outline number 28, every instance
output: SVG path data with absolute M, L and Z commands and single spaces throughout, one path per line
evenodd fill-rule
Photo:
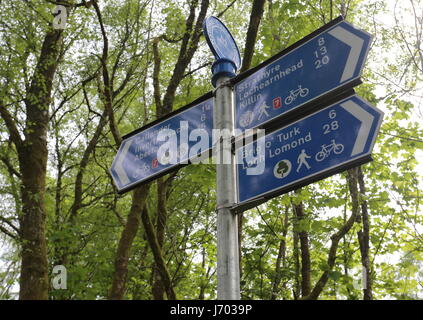
M 335 120 L 328 124 L 323 125 L 324 134 L 327 134 L 331 132 L 339 129 L 339 124 L 337 120 Z M 334 119 L 335 119 L 337 115 L 335 109 L 334 111 L 333 109 L 329 111 L 329 118 L 333 120 Z

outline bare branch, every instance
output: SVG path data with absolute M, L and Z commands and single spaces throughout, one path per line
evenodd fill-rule
M 7 229 L 2 226 L 0 226 L 0 231 L 7 235 L 8 236 L 15 240 L 18 240 L 19 237 L 11 232 L 7 230 Z
M 15 175 L 16 177 L 21 178 L 21 174 L 16 170 L 10 162 L 8 158 L 5 156 L 0 156 L 0 160 L 4 163 L 8 170 L 11 176 Z
M 219 18 L 223 16 L 226 12 L 229 9 L 234 5 L 237 0 L 233 0 L 224 10 L 217 14 L 218 19 Z
M 7 109 L 5 105 L 1 99 L 0 101 L 0 115 L 3 119 L 9 132 L 10 136 L 11 139 L 17 148 L 18 149 L 22 146 L 23 142 L 20 135 L 16 125 L 16 121 L 15 121 L 10 113 Z

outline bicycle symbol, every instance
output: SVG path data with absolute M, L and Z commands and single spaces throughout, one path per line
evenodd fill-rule
M 286 97 L 284 101 L 286 105 L 288 105 L 295 101 L 297 99 L 298 95 L 301 97 L 306 97 L 309 93 L 309 89 L 307 88 L 302 88 L 301 84 L 300 86 L 299 84 L 298 89 L 294 90 L 291 90 L 289 96 Z
M 336 144 L 335 139 L 331 140 L 331 144 L 326 145 L 322 145 L 322 150 L 318 152 L 315 156 L 316 161 L 320 162 L 322 161 L 330 155 L 332 151 L 336 154 L 341 154 L 344 150 L 344 145 L 340 144 Z

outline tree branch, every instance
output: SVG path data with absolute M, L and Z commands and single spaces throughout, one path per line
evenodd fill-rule
M 347 221 L 336 233 L 331 236 L 331 241 L 332 241 L 327 261 L 328 269 L 324 271 L 320 278 L 309 295 L 302 299 L 309 300 L 314 300 L 318 298 L 320 294 L 323 290 L 329 278 L 329 274 L 332 270 L 335 264 L 337 251 L 339 242 L 350 230 L 353 226 L 359 214 L 359 206 L 357 180 L 357 168 L 349 169 L 347 178 L 350 190 L 352 201 L 352 211 L 351 215 Z
M 104 102 L 105 108 L 107 112 L 109 120 L 109 125 L 116 145 L 118 146 L 121 144 L 122 140 L 117 124 L 116 124 L 113 107 L 113 99 L 112 95 L 113 89 L 111 85 L 108 68 L 107 65 L 109 45 L 108 38 L 105 29 L 101 12 L 96 1 L 93 4 L 100 26 L 102 36 L 103 40 L 103 51 L 102 56 L 100 60 L 102 65 L 103 70 L 102 75 L 103 73 L 104 93 L 103 91 L 104 98 Z
M 161 59 L 159 54 L 158 45 L 160 39 L 156 37 L 153 41 L 153 52 L 154 62 L 153 77 L 154 99 L 156 106 L 156 111 L 158 114 L 162 110 L 161 97 L 160 86 L 159 73 L 160 75 Z M 159 114 L 156 115 L 159 116 Z
M 16 170 L 10 162 L 8 158 L 5 156 L 1 156 L 0 159 L 5 165 L 7 168 L 11 176 L 15 175 L 16 177 L 21 178 L 21 174 Z
M 5 228 L 1 226 L 0 227 L 0 231 L 7 235 L 8 236 L 15 240 L 18 240 L 18 236 L 10 232 Z
M 228 5 L 227 6 L 227 7 L 219 13 L 217 15 L 218 19 L 219 18 L 225 14 L 227 10 L 231 8 L 235 3 L 238 0 L 234 0 Z
M 9 111 L 7 110 L 5 105 L 1 99 L 0 101 L 0 115 L 3 119 L 9 132 L 10 136 L 10 137 L 12 141 L 18 149 L 22 146 L 23 142 L 16 125 L 16 123 Z
M 18 235 L 20 235 L 20 231 L 18 227 L 16 227 L 13 223 L 9 221 L 5 218 L 0 216 L 0 220 L 5 223 L 14 230 L 17 234 Z
M 256 43 L 257 35 L 264 9 L 264 5 L 267 0 L 254 0 L 251 12 L 249 25 L 247 33 L 246 43 L 244 53 L 244 57 L 242 65 L 240 72 L 243 72 L 249 69 L 251 65 L 252 59 L 254 52 L 254 47 Z

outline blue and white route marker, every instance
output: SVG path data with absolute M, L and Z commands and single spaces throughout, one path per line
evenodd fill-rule
M 212 144 L 213 114 L 213 99 L 211 98 L 190 107 L 153 125 L 142 128 L 128 138 L 124 139 L 120 147 L 112 165 L 110 171 L 117 189 L 121 193 L 129 190 L 137 185 L 151 180 L 169 172 L 179 166 L 187 164 L 191 160 L 198 155 L 206 153 Z M 165 132 L 175 132 L 174 136 L 173 134 L 175 151 L 173 154 L 167 153 L 160 154 L 159 150 L 165 143 L 169 144 L 170 138 L 168 137 L 161 141 L 157 137 Z M 207 136 L 207 141 L 199 146 L 198 141 L 202 136 Z
M 301 45 L 289 51 L 270 63 L 266 64 L 261 68 L 235 84 L 236 118 L 236 128 L 241 129 L 255 128 L 260 126 L 317 99 L 328 93 L 357 82 L 360 77 L 371 41 L 372 36 L 366 32 L 355 28 L 344 20 L 318 33 Z
M 239 205 L 261 199 L 267 199 L 320 179 L 356 164 L 364 159 L 369 159 L 383 116 L 383 112 L 372 106 L 358 96 L 354 95 L 321 110 L 270 134 L 265 136 L 265 144 L 264 157 L 257 157 L 266 163 L 263 175 L 247 175 L 248 165 L 244 159 L 245 155 L 244 147 L 237 150 L 238 164 L 237 172 L 238 184 L 238 197 Z M 257 149 L 253 144 L 253 150 Z
M 229 31 L 223 23 L 217 18 L 213 16 L 209 16 L 211 17 L 206 18 L 203 24 L 203 31 L 206 38 L 208 44 L 216 59 L 228 59 L 235 63 L 236 69 L 239 69 L 241 64 L 241 58 L 239 50 L 235 41 L 233 37 Z

